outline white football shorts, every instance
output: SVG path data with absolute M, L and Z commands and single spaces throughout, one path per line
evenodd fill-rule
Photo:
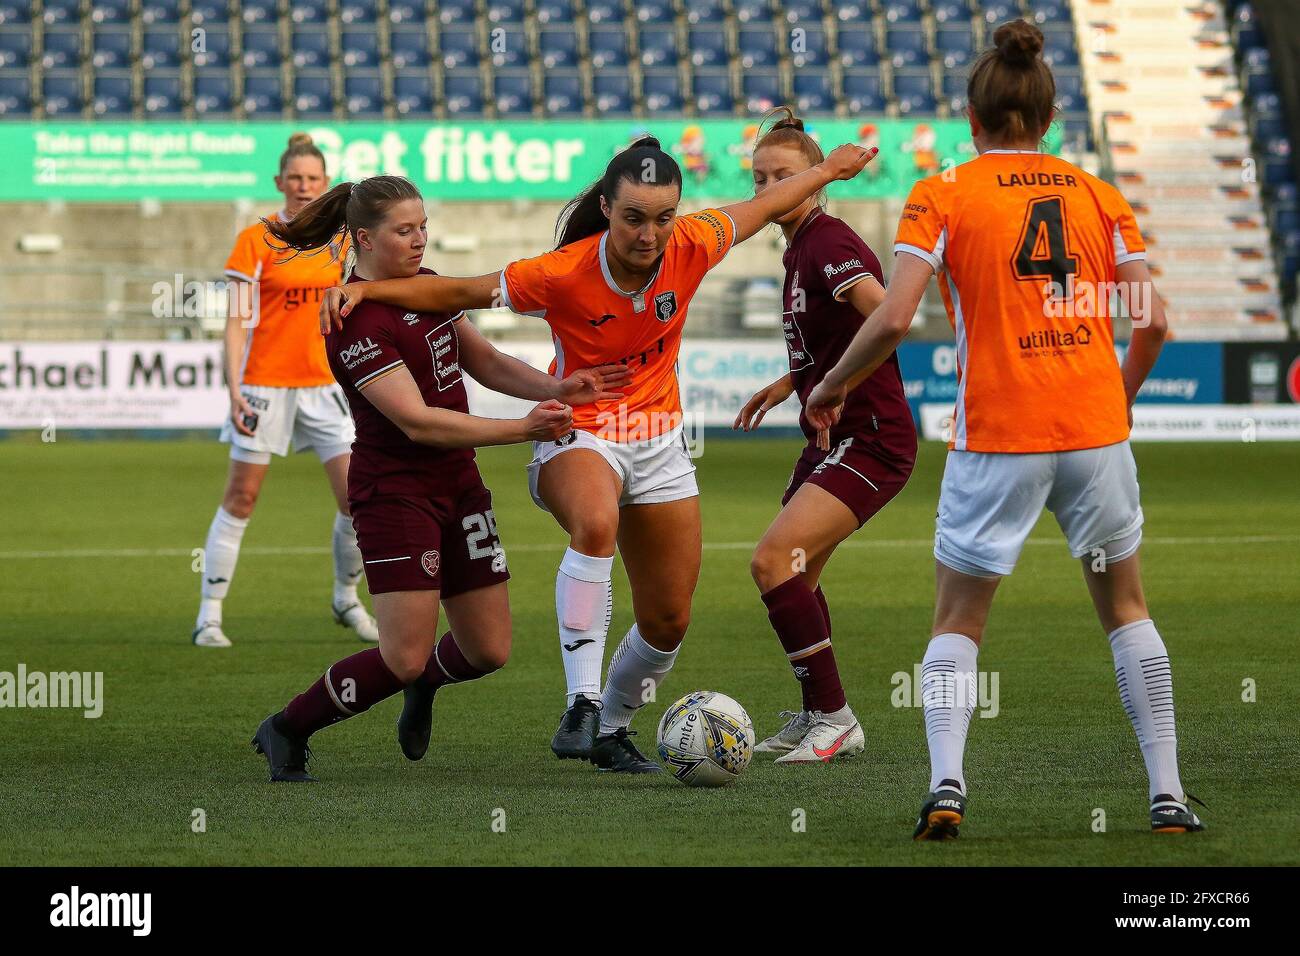
M 231 444 L 231 458 L 255 464 L 268 464 L 272 455 L 287 456 L 291 447 L 298 452 L 313 450 L 323 462 L 349 452 L 355 437 L 355 429 L 343 391 L 336 383 L 316 387 L 286 388 L 247 384 L 241 385 L 241 395 L 259 417 L 253 435 L 247 436 L 237 432 L 228 417 L 221 430 L 221 441 Z
M 680 425 L 670 431 L 645 441 L 631 442 L 613 442 L 578 428 L 554 442 L 534 442 L 534 459 L 527 465 L 530 492 L 535 503 L 544 510 L 548 510 L 537 491 L 540 466 L 558 455 L 576 448 L 590 449 L 601 455 L 622 482 L 622 491 L 618 506 L 668 502 L 698 496 L 695 468 L 688 449 L 683 429 Z

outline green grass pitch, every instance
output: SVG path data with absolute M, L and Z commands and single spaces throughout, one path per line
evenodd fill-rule
M 1160 838 L 1147 833 L 1145 777 L 1133 734 L 1119 706 L 1109 651 L 1055 523 L 1046 515 L 996 602 L 979 665 L 999 675 L 999 714 L 974 720 L 967 755 L 970 813 L 957 844 L 915 846 L 908 837 L 929 777 L 921 710 L 892 706 L 893 674 L 912 671 L 928 640 L 934 590 L 930 540 L 944 449 L 927 443 L 908 489 L 832 560 L 824 577 L 846 689 L 867 733 L 867 754 L 843 765 L 779 768 L 759 757 L 733 787 L 711 791 L 685 788 L 672 779 L 619 778 L 552 757 L 547 744 L 563 706 L 563 674 L 554 630 L 553 585 L 564 536 L 527 498 L 522 447 L 480 453 L 513 574 L 514 657 L 500 674 L 438 695 L 431 752 L 421 764 L 406 763 L 394 742 L 396 699 L 314 738 L 318 786 L 271 786 L 248 741 L 258 722 L 359 644 L 330 619 L 329 492 L 314 456 L 276 461 L 247 535 L 224 617 L 233 650 L 197 650 L 188 643 L 199 588 L 189 551 L 201 545 L 224 481 L 226 450 L 213 441 L 111 442 L 62 438 L 56 443 L 4 442 L 6 519 L 0 526 L 0 671 L 104 671 L 105 711 L 97 721 L 70 710 L 0 710 L 0 859 L 10 864 L 769 864 L 964 865 L 1293 864 L 1300 862 L 1294 768 L 1300 625 L 1300 509 L 1294 444 L 1138 445 L 1146 521 L 1144 557 L 1149 603 L 1172 656 L 1184 783 L 1209 804 L 1204 835 Z M 727 692 L 746 706 L 761 735 L 778 727 L 777 711 L 797 705 L 798 693 L 747 571 L 751 546 L 771 519 L 798 449 L 796 440 L 708 438 L 700 464 L 706 548 L 690 633 L 668 685 L 633 725 L 650 751 L 658 715 L 683 692 L 705 688 Z M 610 652 L 631 622 L 626 583 L 617 565 Z M 1245 681 L 1256 682 L 1256 702 L 1242 701 Z M 195 809 L 204 810 L 206 832 L 192 830 Z

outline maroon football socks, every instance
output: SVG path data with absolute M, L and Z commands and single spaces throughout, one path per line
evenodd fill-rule
M 819 601 L 820 590 L 812 592 L 797 575 L 762 595 L 770 621 L 780 641 L 802 690 L 804 711 L 836 712 L 846 705 L 846 699 L 839 676 L 829 634 L 829 616 L 823 596 Z

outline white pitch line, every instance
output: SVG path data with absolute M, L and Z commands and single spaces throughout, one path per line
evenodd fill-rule
M 192 557 L 193 549 L 165 548 L 161 549 L 83 549 L 12 551 L 0 551 L 0 560 Z M 1300 542 L 1300 535 L 1256 535 L 1252 536 L 1143 537 L 1143 545 L 1195 546 L 1200 545 L 1246 545 Z M 291 547 L 252 546 L 241 548 L 240 555 L 281 556 L 310 556 L 332 554 L 331 548 L 311 546 Z M 870 539 L 845 541 L 838 547 L 855 549 L 933 547 L 933 538 L 916 539 Z M 505 552 L 560 552 L 565 545 L 558 544 L 518 544 L 507 546 Z M 703 550 L 751 550 L 757 542 L 743 541 L 739 542 L 704 542 Z M 1027 540 L 1026 545 L 1065 548 L 1064 538 L 1039 538 Z

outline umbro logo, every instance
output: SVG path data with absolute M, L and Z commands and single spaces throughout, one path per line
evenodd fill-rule
M 585 645 L 594 643 L 594 639 L 579 639 L 570 644 L 563 644 L 563 646 L 566 651 L 572 652 Z
M 229 579 L 222 577 L 216 578 L 206 578 L 208 584 L 214 585 L 228 582 Z
M 613 314 L 604 314 L 598 319 L 589 319 L 589 324 L 594 327 L 598 327 L 602 325 L 606 322 L 617 317 Z
M 408 313 L 403 316 L 403 320 L 410 326 L 418 325 L 419 321 L 419 315 L 416 313 Z

